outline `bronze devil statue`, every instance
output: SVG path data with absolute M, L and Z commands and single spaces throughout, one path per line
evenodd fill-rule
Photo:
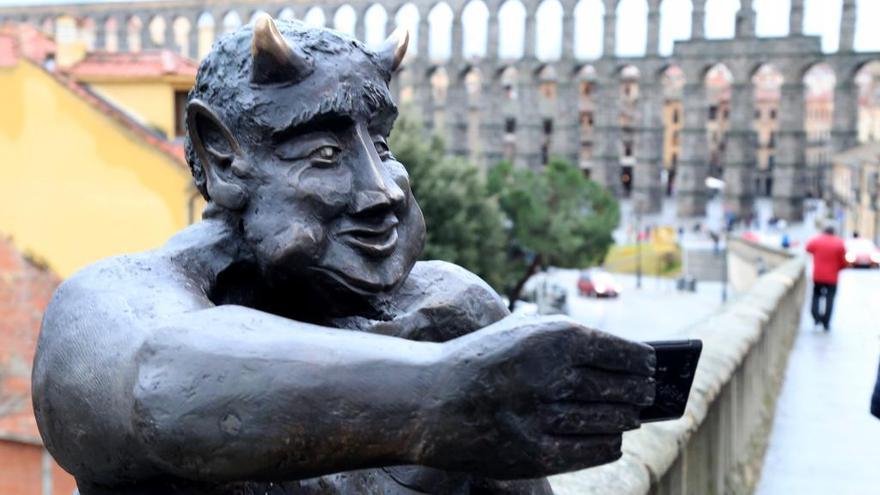
M 79 272 L 59 288 L 46 312 L 34 366 L 32 395 L 44 444 L 61 466 L 76 477 L 81 495 L 384 494 L 550 494 L 545 476 L 614 461 L 621 455 L 621 432 L 639 427 L 639 410 L 653 401 L 654 350 L 583 326 L 565 317 L 511 316 L 497 294 L 478 277 L 457 266 L 439 261 L 417 262 L 427 231 L 404 168 L 386 142 L 398 113 L 387 86 L 407 51 L 408 35 L 399 32 L 375 50 L 337 32 L 263 17 L 219 39 L 202 63 L 186 109 L 186 153 L 196 184 L 208 202 L 203 221 L 186 228 L 157 250 L 106 259 Z

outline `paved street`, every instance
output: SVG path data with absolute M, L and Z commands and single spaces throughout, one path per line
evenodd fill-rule
M 588 326 L 636 340 L 659 340 L 673 338 L 687 327 L 696 323 L 717 310 L 721 303 L 721 283 L 699 282 L 696 293 L 676 291 L 674 279 L 643 277 L 642 289 L 637 289 L 635 276 L 614 275 L 623 287 L 621 297 L 614 299 L 601 299 L 580 297 L 576 291 L 577 270 L 554 270 L 551 275 L 552 279 L 567 289 L 570 316 Z
M 826 495 L 830 494 L 869 495 L 880 493 L 880 420 L 869 415 L 869 402 L 880 356 L 880 325 L 877 320 L 880 303 L 880 271 L 847 270 L 842 273 L 830 333 L 814 330 L 808 308 L 804 312 L 801 329 L 789 360 L 786 377 L 777 408 L 773 429 L 757 495 Z

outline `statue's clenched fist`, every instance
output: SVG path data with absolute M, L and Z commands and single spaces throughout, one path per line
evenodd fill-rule
M 639 410 L 653 403 L 655 354 L 651 347 L 587 328 L 565 317 L 510 317 L 480 331 L 447 343 L 429 394 L 425 399 L 425 419 L 414 453 L 417 462 L 447 469 L 472 472 L 496 479 L 536 477 L 603 464 L 619 458 L 622 432 L 639 427 Z

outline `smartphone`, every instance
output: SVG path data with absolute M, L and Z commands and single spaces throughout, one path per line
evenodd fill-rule
M 679 340 L 673 341 L 645 342 L 654 348 L 656 356 L 656 368 L 654 377 L 656 385 L 655 399 L 653 405 L 641 410 L 640 417 L 641 423 L 668 420 L 680 418 L 684 413 L 702 349 L 702 342 L 698 340 Z

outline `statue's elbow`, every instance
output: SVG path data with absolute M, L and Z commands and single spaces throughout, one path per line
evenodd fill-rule
M 217 423 L 211 412 L 211 394 L 200 387 L 203 373 L 198 367 L 199 356 L 190 351 L 178 338 L 179 332 L 172 329 L 168 331 L 161 330 L 145 340 L 136 354 L 137 376 L 133 386 L 133 402 L 131 425 L 139 446 L 156 464 L 153 468 L 165 474 L 188 479 L 201 479 L 217 475 L 212 468 L 212 463 L 202 458 L 198 453 L 208 451 L 216 451 L 224 446 L 217 434 Z

